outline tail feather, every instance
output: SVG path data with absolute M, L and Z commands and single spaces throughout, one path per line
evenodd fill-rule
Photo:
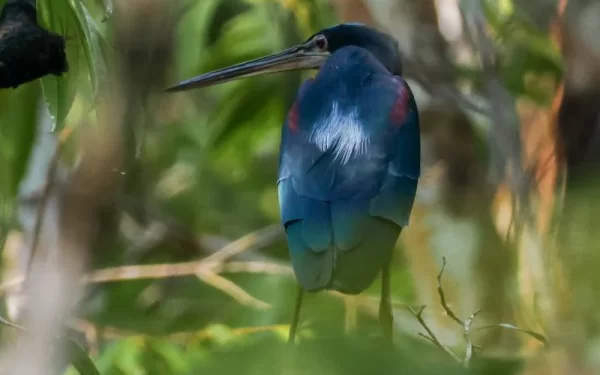
M 306 199 L 304 206 L 304 215 L 302 222 L 303 235 L 305 243 L 315 252 L 324 252 L 330 250 L 333 241 L 332 236 L 331 210 L 330 203 L 313 199 Z
M 286 229 L 292 266 L 298 282 L 306 291 L 311 292 L 319 291 L 325 288 L 331 283 L 334 266 L 334 253 L 332 248 L 330 247 L 325 251 L 316 252 L 306 242 L 306 233 L 304 229 L 304 220 L 297 220 L 288 224 Z
M 309 292 L 325 289 L 333 289 L 348 294 L 358 294 L 370 286 L 390 256 L 400 232 L 401 227 L 391 221 L 369 215 L 370 206 L 368 201 L 363 202 L 349 201 L 332 203 L 308 199 L 306 203 L 304 214 L 302 219 L 292 221 L 287 224 L 287 234 L 293 268 L 299 283 Z
M 374 217 L 368 217 L 362 224 L 362 230 L 365 234 L 361 241 L 355 244 L 353 248 L 343 251 L 336 252 L 335 266 L 333 277 L 332 288 L 346 294 L 356 294 L 360 293 L 369 287 L 373 282 L 386 262 L 390 261 L 392 252 L 401 230 L 401 227 L 388 220 Z
M 358 202 L 352 201 L 339 201 L 331 204 L 331 220 L 332 234 L 337 250 L 342 251 L 351 250 L 358 246 L 363 240 L 367 223 L 370 218 L 367 214 L 369 210 L 369 205 L 367 201 Z

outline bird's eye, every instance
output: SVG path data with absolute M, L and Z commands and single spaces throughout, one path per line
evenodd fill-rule
M 322 35 L 317 35 L 314 42 L 316 47 L 320 50 L 324 51 L 327 50 L 328 44 L 326 37 Z

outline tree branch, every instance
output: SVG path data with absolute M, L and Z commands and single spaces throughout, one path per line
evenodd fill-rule
M 271 308 L 271 305 L 252 296 L 238 285 L 227 279 L 207 269 L 201 269 L 196 274 L 199 279 L 230 296 L 242 305 L 261 310 L 265 310 Z
M 421 333 L 418 334 L 432 342 L 441 349 L 445 352 L 452 358 L 459 363 L 462 363 L 461 359 L 447 347 L 439 341 L 439 340 L 424 320 L 422 314 L 426 306 L 422 306 L 416 313 L 412 307 L 408 307 L 409 310 L 427 332 L 428 336 Z
M 465 324 L 453 311 L 448 305 L 446 301 L 445 294 L 441 282 L 441 278 L 445 269 L 446 265 L 446 259 L 444 256 L 442 259 L 442 267 L 437 277 L 437 282 L 438 286 L 437 288 L 441 303 L 442 306 L 449 317 L 463 327 Z

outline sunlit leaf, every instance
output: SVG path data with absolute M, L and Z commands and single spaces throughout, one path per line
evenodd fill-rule
M 70 9 L 78 20 L 77 26 L 80 34 L 83 35 L 82 45 L 85 53 L 89 73 L 92 84 L 92 90 L 96 95 L 99 83 L 105 77 L 106 73 L 105 58 L 101 44 L 102 42 L 102 37 L 93 18 L 81 0 L 69 0 Z M 112 2 L 108 0 L 108 2 L 112 10 Z
M 80 40 L 79 33 L 77 29 L 77 20 L 70 11 L 67 0 L 40 0 L 38 3 L 38 12 L 41 25 L 49 30 L 59 34 L 66 38 L 66 51 L 69 67 L 69 71 L 60 77 L 51 75 L 43 77 L 41 81 L 44 96 L 49 110 L 54 122 L 54 130 L 61 129 L 75 97 L 75 83 L 77 75 L 77 68 L 80 52 L 79 48 L 80 44 Z
M 102 6 L 104 14 L 102 18 L 103 22 L 104 21 L 111 17 L 113 13 L 114 9 L 114 7 L 113 0 L 95 0 Z

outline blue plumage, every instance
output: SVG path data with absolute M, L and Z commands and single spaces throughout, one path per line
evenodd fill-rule
M 327 288 L 350 294 L 360 293 L 369 286 L 387 261 L 403 226 L 407 226 L 420 172 L 419 118 L 413 96 L 403 79 L 393 75 L 371 52 L 356 46 L 345 46 L 333 52 L 314 79 L 304 83 L 283 127 L 278 184 L 282 224 L 285 226 L 294 270 L 298 280 L 305 290 L 316 291 Z
M 292 263 L 298 281 L 302 287 L 298 292 L 294 317 L 290 326 L 289 342 L 293 342 L 298 325 L 303 290 L 318 291 L 327 288 L 350 294 L 358 294 L 370 285 L 382 270 L 382 287 L 379 313 L 384 335 L 391 340 L 393 317 L 391 303 L 389 265 L 393 248 L 403 227 L 407 225 L 415 196 L 420 172 L 420 141 L 418 112 L 411 90 L 401 76 L 400 52 L 396 41 L 390 36 L 364 24 L 348 23 L 324 29 L 308 38 L 305 42 L 281 52 L 210 72 L 182 82 L 167 89 L 172 92 L 213 85 L 256 75 L 301 69 L 319 69 L 317 76 L 303 84 L 283 126 L 282 132 L 278 186 L 281 220 L 286 230 Z

